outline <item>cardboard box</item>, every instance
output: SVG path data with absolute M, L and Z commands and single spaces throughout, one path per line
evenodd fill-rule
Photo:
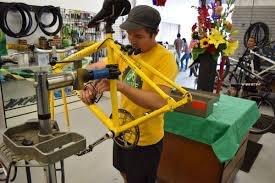
M 219 95 L 213 93 L 197 90 L 185 88 L 192 94 L 192 102 L 189 103 L 185 105 L 179 107 L 175 109 L 175 111 L 184 113 L 197 116 L 206 118 L 207 117 L 213 112 L 213 104 L 217 102 L 219 99 Z M 173 98 L 177 101 L 180 99 L 181 95 L 180 93 L 176 91 L 172 91 L 170 95 Z

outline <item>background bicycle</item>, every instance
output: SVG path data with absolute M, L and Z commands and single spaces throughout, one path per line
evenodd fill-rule
M 239 61 L 233 70 L 228 75 L 223 86 L 225 88 L 222 90 L 227 92 L 225 93 L 232 96 L 241 97 L 247 99 L 256 101 L 258 108 L 261 113 L 261 117 L 253 126 L 250 130 L 251 133 L 262 134 L 268 132 L 273 128 L 275 121 L 274 96 L 272 93 L 272 80 L 273 74 L 269 72 L 265 73 L 262 77 L 256 73 L 251 71 L 250 62 L 245 58 L 239 60 Z

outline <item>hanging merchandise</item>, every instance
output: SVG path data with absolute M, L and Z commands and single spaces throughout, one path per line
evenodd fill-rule
M 166 0 L 153 0 L 153 5 L 160 6 L 165 6 Z
M 18 38 L 24 37 L 29 35 L 31 34 L 35 31 L 37 27 L 36 27 L 34 31 L 30 31 L 32 27 L 33 22 L 31 13 L 31 8 L 29 5 L 22 3 L 5 3 L 7 4 L 1 3 L 1 7 L 2 11 L 0 13 L 0 27 L 5 34 L 11 37 Z M 15 31 L 11 29 L 8 19 L 8 15 L 12 12 L 16 12 L 20 15 L 22 22 L 20 31 Z
M 49 36 L 53 36 L 57 34 L 61 29 L 63 25 L 63 20 L 62 16 L 58 7 L 50 6 L 43 6 L 36 12 L 35 17 L 35 18 L 41 30 L 45 35 Z M 52 14 L 53 18 L 52 22 L 49 24 L 45 24 L 42 20 L 42 15 L 44 14 L 48 14 L 48 13 Z M 57 27 L 56 30 L 52 31 L 51 31 L 48 29 L 53 27 Z
M 0 27 L 3 32 L 8 36 L 16 38 L 26 37 L 31 35 L 37 30 L 38 26 L 44 34 L 48 36 L 53 36 L 57 34 L 60 30 L 63 24 L 63 20 L 60 12 L 60 8 L 52 6 L 34 6 L 23 3 L 6 3 L 0 2 Z M 14 31 L 13 29 L 14 27 L 10 25 L 9 21 L 8 21 L 10 14 L 15 12 L 20 16 L 15 18 L 17 18 L 21 19 L 21 25 L 19 25 L 20 29 L 19 31 Z M 45 14 L 51 14 L 52 18 L 52 22 L 48 24 L 44 23 L 42 17 Z M 33 19 L 32 13 L 34 13 L 36 22 Z M 51 30 L 54 29 L 53 31 Z
M 0 56 L 5 55 L 7 55 L 6 41 L 6 37 L 4 33 L 3 33 L 1 29 L 0 30 Z

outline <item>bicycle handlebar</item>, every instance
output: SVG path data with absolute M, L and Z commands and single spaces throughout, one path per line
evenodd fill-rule
M 263 56 L 252 50 L 250 50 L 250 54 L 251 53 L 259 57 L 260 58 L 261 58 L 273 64 L 275 64 L 275 61 L 272 60 L 264 56 Z

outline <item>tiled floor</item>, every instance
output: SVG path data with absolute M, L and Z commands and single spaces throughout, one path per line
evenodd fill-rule
M 65 169 L 66 183 L 123 183 L 122 179 L 118 172 L 112 167 L 112 142 L 109 140 L 97 146 L 92 153 L 90 153 L 82 157 L 73 156 L 65 160 Z M 264 145 L 249 174 L 241 171 L 238 173 L 236 178 L 235 183 L 273 183 L 275 179 L 275 134 L 265 134 L 259 141 Z M 87 144 L 90 144 L 102 136 L 106 131 L 105 127 L 85 108 L 81 102 L 75 104 L 70 112 L 71 122 L 71 131 L 77 132 L 85 136 L 87 140 Z M 186 87 L 194 88 L 194 77 L 188 77 L 189 72 L 180 72 L 177 78 L 177 82 Z M 32 168 L 32 177 L 34 183 L 44 183 L 42 168 Z M 26 183 L 25 173 L 24 169 L 19 169 L 18 176 L 15 181 L 15 183 Z M 101 100 L 100 104 L 102 108 L 106 109 L 106 113 L 110 113 L 109 99 L 105 97 Z M 56 118 L 62 130 L 66 129 L 63 122 L 63 113 L 58 113 Z

